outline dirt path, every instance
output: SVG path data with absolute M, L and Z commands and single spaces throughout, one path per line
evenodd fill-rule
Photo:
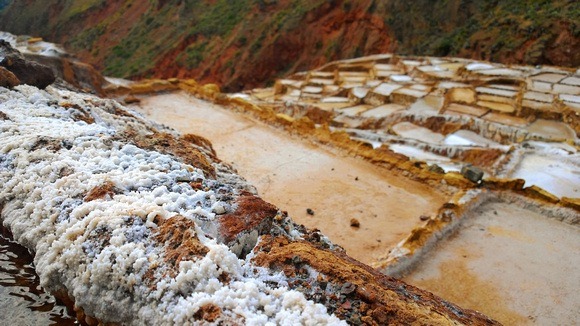
M 478 209 L 475 217 L 465 220 L 457 233 L 441 242 L 435 250 L 426 257 L 405 281 L 430 291 L 463 307 L 478 310 L 507 325 L 535 324 L 540 325 L 574 325 L 580 320 L 580 314 L 578 310 L 580 281 L 580 241 L 580 228 L 551 219 L 534 212 L 516 206 L 500 203 L 488 203 Z
M 184 133 L 194 133 L 208 138 L 213 144 L 219 158 L 234 165 L 239 173 L 255 185 L 264 199 L 287 211 L 294 220 L 311 228 L 318 228 L 333 241 L 344 247 L 351 256 L 367 263 L 372 262 L 376 256 L 383 254 L 420 223 L 419 217 L 423 214 L 430 215 L 445 202 L 446 198 L 422 184 L 380 170 L 371 164 L 354 158 L 339 155 L 301 139 L 294 138 L 279 130 L 223 108 L 181 93 L 171 93 L 144 98 L 137 110 L 149 118 L 174 128 Z M 360 229 L 350 227 L 351 217 L 360 220 Z M 316 213 L 312 216 L 306 213 L 307 207 Z

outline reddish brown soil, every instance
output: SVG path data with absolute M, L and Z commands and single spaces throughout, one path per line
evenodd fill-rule
M 107 181 L 102 184 L 94 188 L 85 196 L 84 200 L 87 202 L 92 201 L 98 199 L 102 199 L 108 196 L 111 197 L 115 194 L 115 187 L 113 183 L 109 181 Z
M 159 220 L 159 232 L 154 238 L 160 243 L 165 245 L 166 254 L 165 258 L 169 265 L 176 268 L 179 266 L 179 262 L 186 260 L 191 260 L 196 258 L 203 257 L 208 253 L 209 249 L 202 244 L 194 233 L 195 227 L 195 222 L 182 216 L 178 215 L 168 219 L 155 218 Z
M 273 218 L 277 213 L 278 209 L 273 205 L 266 202 L 260 198 L 249 193 L 245 193 L 236 200 L 237 209 L 232 213 L 224 215 L 220 218 L 221 232 L 225 238 L 226 243 L 233 240 L 241 233 L 246 230 L 256 229 L 258 225 L 264 222 L 264 220 Z

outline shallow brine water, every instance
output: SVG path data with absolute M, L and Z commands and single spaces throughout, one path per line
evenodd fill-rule
M 9 325 L 78 325 L 76 319 L 68 314 L 65 306 L 57 302 L 55 298 L 44 290 L 39 283 L 39 278 L 34 269 L 32 255 L 23 247 L 12 241 L 0 232 L 0 313 L 1 319 L 0 324 Z

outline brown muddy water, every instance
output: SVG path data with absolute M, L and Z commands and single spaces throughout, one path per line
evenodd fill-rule
M 39 278 L 34 269 L 33 258 L 27 249 L 10 240 L 9 235 L 0 233 L 0 325 L 17 325 L 21 326 L 32 325 L 79 325 L 75 317 L 69 315 L 65 306 L 57 302 L 55 298 L 44 290 L 39 283 Z

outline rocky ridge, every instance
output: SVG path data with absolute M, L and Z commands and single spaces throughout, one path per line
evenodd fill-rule
M 18 36 L 5 32 L 0 32 L 0 39 L 4 42 L 1 48 L 5 53 L 18 58 L 17 61 L 22 65 L 27 64 L 36 66 L 39 64 L 47 67 L 44 71 L 40 71 L 35 67 L 24 67 L 20 68 L 21 73 L 29 76 L 20 78 L 21 83 L 33 85 L 44 88 L 56 80 L 63 87 L 80 91 L 88 92 L 104 96 L 103 88 L 107 83 L 101 74 L 91 65 L 83 62 L 63 49 L 59 45 L 42 40 L 42 38 L 26 36 Z M 5 62 L 10 59 L 4 59 Z

